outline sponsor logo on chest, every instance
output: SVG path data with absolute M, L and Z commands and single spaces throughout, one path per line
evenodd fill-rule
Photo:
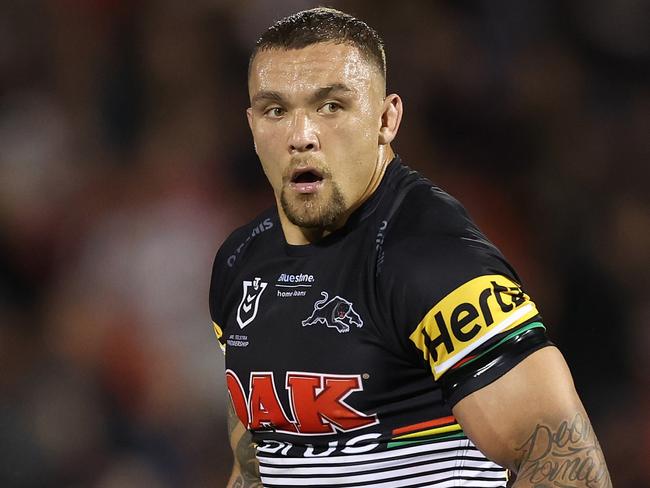
M 279 276 L 275 284 L 277 291 L 276 295 L 281 298 L 296 297 L 302 297 L 306 296 L 308 289 L 311 288 L 315 280 L 314 275 L 301 273 L 299 274 L 293 274 L 281 273 Z
M 249 379 L 249 392 L 247 396 L 239 377 L 230 368 L 226 373 L 227 386 L 234 409 L 243 425 L 252 430 L 268 430 L 299 435 L 314 435 L 352 431 L 377 424 L 378 420 L 375 414 L 367 415 L 351 407 L 345 400 L 355 392 L 363 391 L 361 375 L 332 375 L 290 371 L 285 374 L 284 383 L 285 387 L 279 391 L 285 396 L 290 406 L 291 416 L 286 413 L 281 403 L 272 372 L 251 372 Z

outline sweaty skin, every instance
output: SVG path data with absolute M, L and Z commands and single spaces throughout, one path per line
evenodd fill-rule
M 364 58 L 356 48 L 345 44 L 320 43 L 296 50 L 270 49 L 257 54 L 252 64 L 249 85 L 251 104 L 247 114 L 257 153 L 274 192 L 283 232 L 288 243 L 298 245 L 314 242 L 344 225 L 349 215 L 375 191 L 393 154 L 390 144 L 397 133 L 402 116 L 402 102 L 396 94 L 385 96 L 385 81 L 378 68 Z M 571 487 L 608 488 L 612 486 L 602 452 L 574 387 L 569 371 L 558 349 L 547 347 L 533 353 L 495 382 L 463 398 L 452 410 L 468 436 L 488 457 L 519 474 L 512 488 L 564 488 Z M 236 459 L 228 488 L 261 487 L 254 446 L 249 433 L 229 408 L 230 438 Z M 302 188 L 291 181 L 297 169 L 311 169 L 323 178 Z
M 273 190 L 284 235 L 289 244 L 299 245 L 314 242 L 344 225 L 349 215 L 376 190 L 394 153 L 390 145 L 398 131 L 402 114 L 402 101 L 396 94 L 386 96 L 384 75 L 354 47 L 346 44 L 320 43 L 296 50 L 273 49 L 259 52 L 252 63 L 249 84 L 251 106 L 247 111 L 247 118 L 253 135 L 256 151 Z M 250 432 L 240 423 L 229 401 L 228 420 L 231 444 L 235 458 L 228 488 L 257 488 L 262 486 Z M 311 168 L 319 172 L 323 178 L 316 191 L 306 195 L 299 192 L 291 185 L 292 172 L 300 168 Z M 295 224 L 292 220 L 312 222 L 311 228 Z M 318 225 L 327 216 L 328 225 Z M 289 219 L 285 208 L 294 215 Z
M 394 156 L 390 143 L 397 133 L 402 113 L 401 99 L 396 95 L 385 96 L 385 80 L 378 68 L 364 57 L 356 47 L 345 44 L 321 43 L 296 50 L 271 49 L 259 52 L 253 61 L 249 83 L 250 107 L 247 114 L 257 153 L 274 192 L 285 237 L 290 244 L 306 244 L 320 239 L 343 225 L 351 213 L 372 194 L 380 182 L 387 165 Z M 309 194 L 299 192 L 291 182 L 293 171 L 305 168 L 315 169 L 323 178 Z
M 612 488 L 612 483 L 602 451 L 587 415 L 575 389 L 570 372 L 560 352 L 554 347 L 547 347 L 533 353 L 506 374 L 491 384 L 465 397 L 453 408 L 453 412 L 465 432 L 486 456 L 515 473 L 516 478 L 512 488 Z

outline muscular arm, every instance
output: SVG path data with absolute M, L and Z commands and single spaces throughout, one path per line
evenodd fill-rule
M 569 370 L 560 352 L 555 347 L 546 347 L 532 354 L 500 379 L 464 398 L 452 410 L 468 436 L 485 455 L 516 473 L 516 479 L 512 488 L 610 488 L 612 484 L 601 449 L 584 408 L 575 390 Z
M 228 427 L 231 447 L 234 455 L 234 463 L 232 473 L 227 488 L 262 488 L 257 460 L 255 454 L 255 449 L 250 432 L 246 429 L 240 421 L 235 412 L 230 401 L 228 401 Z

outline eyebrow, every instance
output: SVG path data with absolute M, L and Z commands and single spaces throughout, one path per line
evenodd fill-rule
M 343 83 L 333 83 L 333 84 L 318 88 L 309 98 L 310 102 L 316 102 L 337 93 L 344 94 L 352 94 L 357 91 Z M 270 102 L 284 103 L 285 99 L 280 92 L 268 90 L 264 90 L 257 93 L 252 97 L 252 105 L 265 101 Z
M 317 89 L 316 91 L 310 98 L 311 102 L 321 100 L 330 96 L 337 93 L 344 94 L 351 94 L 356 91 L 351 88 L 343 83 L 336 83 Z
M 252 105 L 263 101 L 268 101 L 282 103 L 284 100 L 282 96 L 279 92 L 264 90 L 266 91 L 261 91 L 255 94 L 252 99 Z

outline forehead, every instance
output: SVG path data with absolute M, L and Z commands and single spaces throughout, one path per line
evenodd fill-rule
M 339 83 L 345 84 L 358 91 L 369 90 L 372 86 L 382 82 L 378 69 L 354 46 L 345 44 L 319 43 L 299 49 L 271 49 L 258 52 L 253 61 L 249 79 L 249 90 L 251 97 L 258 91 L 267 90 L 285 92 L 299 92 L 303 90 L 312 90 L 319 87 Z

